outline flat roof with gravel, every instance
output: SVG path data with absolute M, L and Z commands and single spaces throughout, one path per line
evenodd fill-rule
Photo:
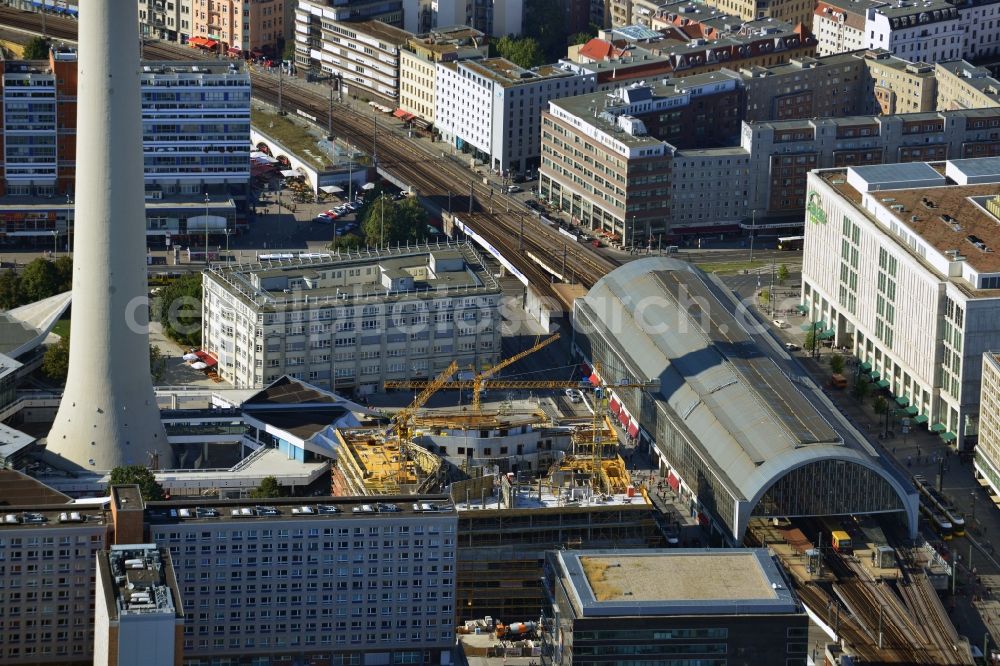
M 801 612 L 797 600 L 767 549 L 653 549 L 624 552 L 607 550 L 581 551 L 561 551 L 555 554 L 560 564 L 560 574 L 574 600 L 578 617 L 591 617 L 711 614 L 794 613 Z

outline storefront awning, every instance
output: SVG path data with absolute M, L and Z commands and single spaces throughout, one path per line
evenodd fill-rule
M 952 432 L 948 431 L 941 434 L 940 436 L 942 440 L 946 443 L 950 443 L 956 440 L 957 436 Z
M 622 427 L 626 427 L 630 421 L 630 416 L 626 410 L 622 409 L 619 415 L 619 421 Z
M 914 422 L 917 424 L 924 424 L 928 422 L 928 416 L 924 414 L 920 414 L 915 417 Z
M 872 368 L 872 366 L 870 362 L 865 362 L 860 365 L 861 372 L 869 372 Z
M 834 338 L 836 334 L 835 330 L 829 329 L 822 332 L 817 337 L 822 340 L 826 340 Z
M 907 415 L 912 417 L 917 415 L 919 410 L 915 405 L 909 405 L 905 410 Z
M 343 188 L 333 185 L 328 185 L 326 186 L 321 186 L 319 189 L 323 192 L 329 194 L 340 193 L 344 192 Z
M 631 421 L 628 427 L 627 432 L 630 437 L 636 437 L 638 433 L 639 429 L 638 423 L 635 421 Z
M 895 400 L 897 404 L 903 407 L 909 405 L 910 400 L 908 396 L 904 395 L 899 395 Z
M 676 475 L 672 471 L 668 475 L 667 480 L 668 484 L 673 491 L 676 492 L 679 490 L 679 480 Z
M 933 432 L 938 433 L 944 432 L 946 430 L 946 426 L 941 423 L 936 423 L 931 426 L 930 430 Z
M 280 172 L 283 177 L 288 178 L 295 177 L 301 175 L 296 171 L 291 169 L 287 169 Z
M 589 377 L 588 379 L 590 383 L 594 386 L 599 386 L 600 384 L 600 380 L 597 374 L 596 373 L 592 373 Z
M 876 371 L 875 371 L 871 373 L 870 377 L 872 381 L 877 381 L 882 378 L 881 377 L 880 373 Z
M 888 387 L 889 387 L 890 383 L 887 379 L 882 379 L 875 383 L 880 389 L 884 389 Z
M 617 415 L 620 410 L 620 404 L 616 397 L 612 397 L 609 403 L 609 407 L 610 411 Z
M 808 312 L 809 308 L 808 306 L 803 304 L 798 304 L 796 308 L 798 312 L 804 314 Z

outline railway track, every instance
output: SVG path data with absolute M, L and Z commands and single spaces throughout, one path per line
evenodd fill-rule
M 378 166 L 404 182 L 411 183 L 421 196 L 433 199 L 440 206 L 446 198 L 461 197 L 466 186 L 472 191 L 473 213 L 458 214 L 460 218 L 502 252 L 525 275 L 540 294 L 570 305 L 550 287 L 551 273 L 558 272 L 564 281 L 577 281 L 588 289 L 617 264 L 538 220 L 521 202 L 503 193 L 492 193 L 487 186 L 476 185 L 473 173 L 444 155 L 435 156 L 424 147 L 402 137 L 396 120 L 386 118 L 376 132 L 375 119 L 338 103 L 329 119 L 329 97 L 287 78 L 281 86 L 281 105 L 284 110 L 299 109 L 318 119 L 327 119 L 335 136 L 347 138 L 362 150 L 377 157 Z M 186 46 L 152 40 L 143 40 L 142 58 L 150 60 L 209 60 L 213 56 Z M 251 70 L 255 98 L 273 105 L 279 105 L 277 76 L 258 70 Z M 0 22 L 17 29 L 38 34 L 40 21 L 36 14 L 0 7 Z M 68 19 L 53 17 L 46 20 L 46 32 L 52 37 L 67 41 L 76 40 L 76 22 Z M 547 271 L 529 257 L 529 253 L 537 257 L 552 270 Z

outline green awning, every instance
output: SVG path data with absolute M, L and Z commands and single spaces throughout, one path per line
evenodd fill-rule
M 800 325 L 801 330 L 809 332 L 808 331 L 812 329 L 819 330 L 824 329 L 826 325 L 824 321 L 813 321 L 815 322 L 810 322 Z
M 884 389 L 888 387 L 890 384 L 889 380 L 884 379 L 880 379 L 876 384 L 880 389 Z
M 836 334 L 835 330 L 830 329 L 825 331 L 824 331 L 818 335 L 818 338 L 822 340 L 826 340 L 834 338 Z
M 871 363 L 867 362 L 865 362 L 860 364 L 861 371 L 866 373 L 870 371 L 872 367 Z
M 924 414 L 919 414 L 921 415 L 916 416 L 914 420 L 915 424 L 923 424 L 928 422 L 928 416 Z
M 931 426 L 930 430 L 933 432 L 938 433 L 944 432 L 946 429 L 945 425 L 941 423 L 936 423 Z
M 957 439 L 956 435 L 949 431 L 947 432 L 943 432 L 940 436 L 945 443 L 949 443 Z
M 909 397 L 905 395 L 899 395 L 895 400 L 897 404 L 904 407 L 908 405 L 910 401 Z
M 800 313 L 804 314 L 808 312 L 809 308 L 808 306 L 801 304 L 800 304 L 796 306 L 796 308 Z
M 873 381 L 877 381 L 881 379 L 881 375 L 877 371 L 873 371 L 870 376 L 871 380 Z
M 917 415 L 919 411 L 917 407 L 913 405 L 909 405 L 905 410 L 907 415 L 912 417 Z

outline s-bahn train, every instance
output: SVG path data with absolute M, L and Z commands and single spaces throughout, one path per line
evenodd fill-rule
M 930 513 L 934 518 L 928 518 L 942 539 L 950 539 L 952 535 L 957 536 L 965 536 L 965 520 L 935 488 L 921 475 L 914 475 L 913 482 L 921 497 L 921 511 L 926 516 Z

